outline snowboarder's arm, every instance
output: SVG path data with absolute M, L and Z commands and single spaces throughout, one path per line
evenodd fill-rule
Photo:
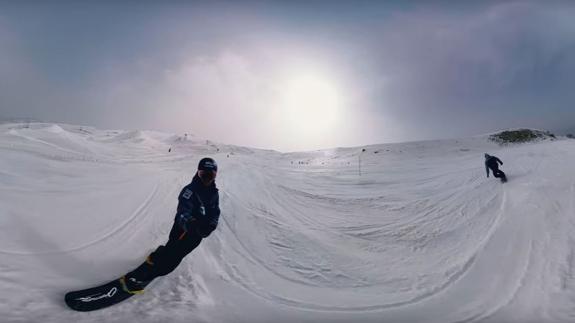
M 192 211 L 195 207 L 195 194 L 192 189 L 188 186 L 187 186 L 183 188 L 178 197 L 178 203 L 177 210 L 178 214 L 186 212 L 191 213 Z
M 185 212 L 178 213 L 176 217 L 176 221 L 181 230 L 185 232 L 188 232 L 192 230 L 196 220 L 196 218 L 189 213 Z
M 486 164 L 485 166 L 487 175 L 487 178 L 489 178 L 489 168 Z
M 178 199 L 179 203 L 178 203 L 176 219 L 178 224 L 183 231 L 191 231 L 195 225 L 196 222 L 202 213 L 205 214 L 205 210 L 198 196 L 189 187 L 185 187 L 179 195 Z
M 499 158 L 495 157 L 497 162 L 501 165 L 503 165 L 503 163 Z
M 178 213 L 177 217 L 181 219 L 181 226 L 183 230 L 188 231 L 192 230 L 197 232 L 201 236 L 205 238 L 210 235 L 212 231 L 214 231 L 218 224 L 220 212 L 219 203 L 219 196 L 217 191 L 213 193 L 213 194 L 209 201 L 201 201 L 198 195 L 188 188 L 184 188 L 179 196 Z
M 219 195 L 216 193 L 209 202 L 206 206 L 206 213 L 204 217 L 202 217 L 198 224 L 197 232 L 204 238 L 210 235 L 216 228 L 218 224 L 219 220 L 220 213 L 219 202 Z

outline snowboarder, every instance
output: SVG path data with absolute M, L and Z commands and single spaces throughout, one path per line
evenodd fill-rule
M 488 179 L 489 177 L 489 171 L 490 169 L 493 173 L 494 177 L 499 178 L 500 178 L 502 182 L 506 182 L 507 180 L 506 175 L 503 171 L 499 170 L 499 164 L 503 165 L 503 163 L 500 159 L 495 156 L 492 156 L 486 153 L 485 154 L 485 165 Z
M 166 245 L 161 245 L 147 257 L 146 261 L 134 270 L 123 276 L 120 280 L 123 289 L 127 292 L 133 294 L 141 293 L 150 282 L 157 277 L 166 275 L 173 271 L 181 262 L 183 258 L 196 248 L 204 238 L 208 237 L 213 230 L 217 227 L 220 213 L 218 189 L 216 187 L 215 180 L 217 173 L 217 163 L 211 158 L 204 158 L 199 161 L 198 170 L 191 183 L 184 187 L 178 197 L 177 213 Z
M 86 312 L 100 309 L 117 304 L 137 294 L 142 293 L 145 287 L 156 277 L 165 275 L 171 272 L 181 263 L 182 259 L 199 245 L 203 238 L 207 237 L 217 226 L 220 214 L 218 189 L 215 184 L 215 179 L 217 172 L 217 164 L 212 158 L 204 158 L 199 162 L 198 169 L 191 183 L 184 187 L 178 198 L 179 202 L 174 223 L 169 235 L 169 239 L 165 246 L 161 245 L 147 257 L 146 261 L 134 270 L 119 278 L 98 286 L 69 292 L 64 295 L 65 302 L 69 308 L 77 311 Z

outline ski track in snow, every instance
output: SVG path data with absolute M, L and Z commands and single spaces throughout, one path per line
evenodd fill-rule
M 143 211 L 147 209 L 157 193 L 158 189 L 158 184 L 153 189 L 153 190 L 150 194 L 135 211 L 114 229 L 96 238 L 95 240 L 87 242 L 78 246 L 73 247 L 61 250 L 48 251 L 42 252 L 21 252 L 6 250 L 0 250 L 0 254 L 25 255 L 44 255 L 55 254 L 68 253 L 81 250 L 89 247 L 102 241 L 107 239 L 116 234 L 127 229 L 128 225 L 132 224 L 140 216 Z
M 120 322 L 135 320 L 143 322 L 265 322 L 269 321 L 308 322 L 573 322 L 575 314 L 575 175 L 570 167 L 575 161 L 575 141 L 566 140 L 500 147 L 481 138 L 367 146 L 364 153 L 360 147 L 288 154 L 223 145 L 188 137 L 141 131 L 108 131 L 70 125 L 31 124 L 0 124 L 0 193 L 0 255 L 0 314 L 9 322 L 45 321 Z M 220 164 L 218 179 L 222 212 L 219 228 L 171 274 L 154 282 L 146 293 L 109 309 L 88 314 L 71 312 L 61 305 L 61 296 L 67 289 L 87 287 L 117 276 L 140 263 L 147 252 L 164 243 L 172 223 L 179 190 L 191 179 L 198 159 L 206 155 L 214 156 Z M 482 153 L 491 152 L 501 158 L 510 181 L 503 185 L 484 174 Z M 29 236 L 33 232 L 42 232 L 42 239 Z M 74 270 L 82 271 L 77 277 L 69 277 Z M 89 211 L 77 216 L 78 207 Z M 100 260 L 112 266 L 99 268 Z M 361 177 L 357 163 L 361 154 Z M 88 279 L 78 287 L 79 279 Z

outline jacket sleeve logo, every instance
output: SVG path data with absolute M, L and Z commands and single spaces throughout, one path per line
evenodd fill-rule
M 188 199 L 193 195 L 193 191 L 192 191 L 188 189 L 186 189 L 183 193 L 182 197 L 186 199 Z

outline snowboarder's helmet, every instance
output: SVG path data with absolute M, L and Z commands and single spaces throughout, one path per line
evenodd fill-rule
M 212 171 L 217 172 L 217 164 L 214 159 L 206 157 L 206 158 L 201 159 L 198 165 L 198 170 Z
M 491 157 L 489 154 L 485 153 L 484 155 L 485 159 L 489 159 L 487 158 Z

